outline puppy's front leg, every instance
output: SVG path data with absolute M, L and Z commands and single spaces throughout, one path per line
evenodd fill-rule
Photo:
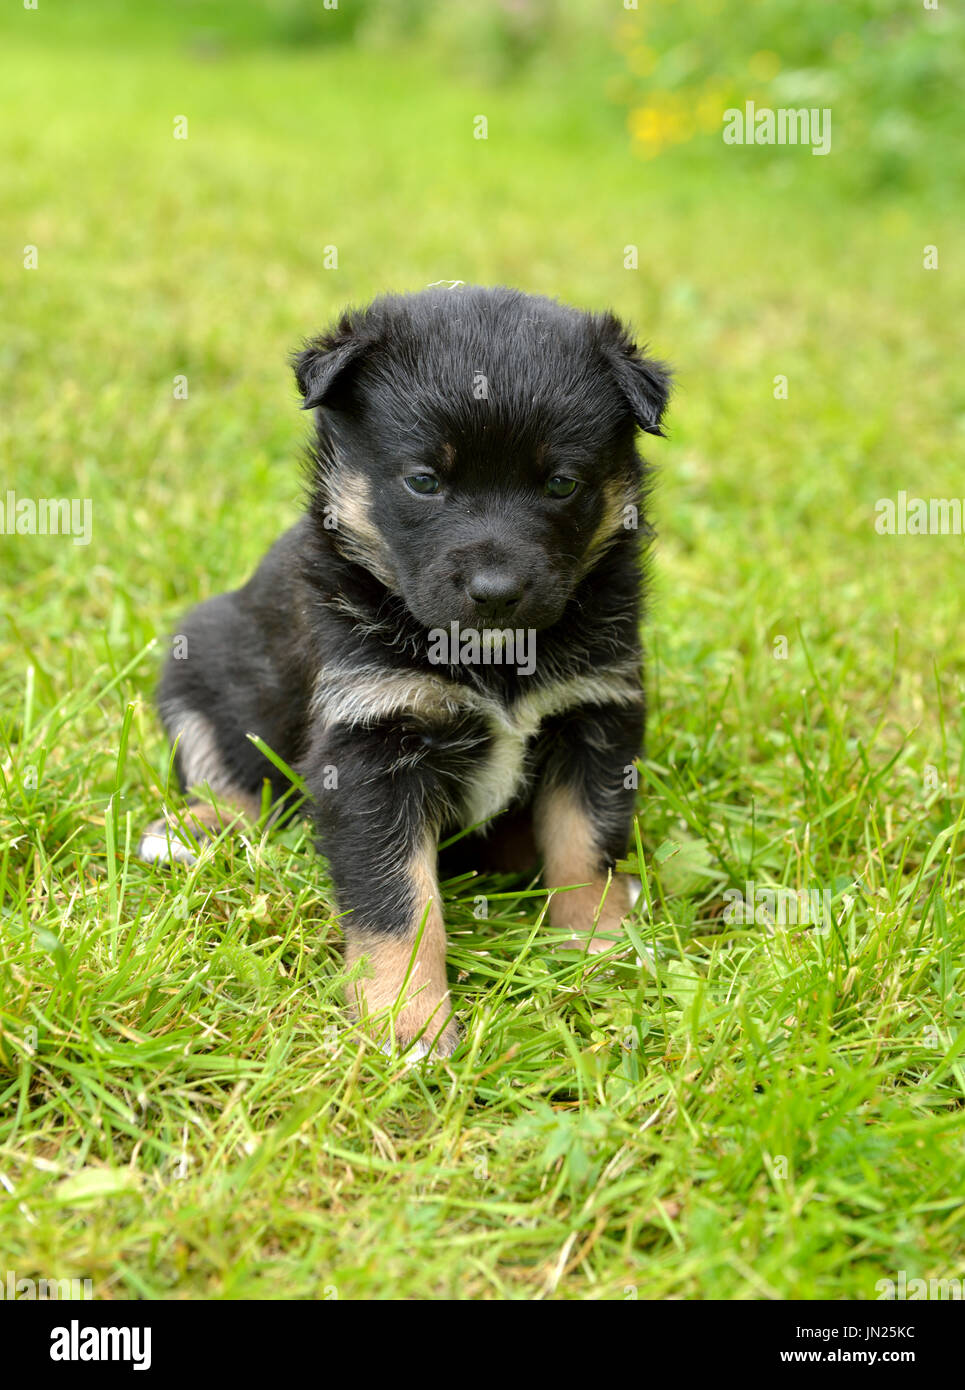
M 436 871 L 437 838 L 434 832 L 429 840 L 413 846 L 394 872 L 398 877 L 394 888 L 384 881 L 357 906 L 352 916 L 346 919 L 346 961 L 350 966 L 366 957 L 365 975 L 351 986 L 349 1004 L 360 1018 L 381 1014 L 401 999 L 394 1025 L 397 1044 L 403 1049 L 419 1038 L 417 1046 L 423 1056 L 433 1048 L 438 1055 L 450 1055 L 458 1040 L 458 1031 L 453 1020 L 446 971 L 446 938 Z
M 594 953 L 608 949 L 622 937 L 621 923 L 631 908 L 628 877 L 610 873 L 616 860 L 626 852 L 635 802 L 634 779 L 629 774 L 643 741 L 643 694 L 638 702 L 587 708 L 567 717 L 549 736 L 549 749 L 534 800 L 534 828 L 543 863 L 544 887 L 570 890 L 553 894 L 548 912 L 553 928 L 574 933 L 575 943 Z
M 364 975 L 350 986 L 348 1002 L 355 1015 L 363 1019 L 383 1015 L 375 1024 L 379 1037 L 389 1033 L 387 1010 L 400 1003 L 394 1022 L 395 1043 L 402 1049 L 416 1041 L 421 1054 L 449 1055 L 460 1036 L 452 1017 L 445 965 L 446 940 L 437 873 L 438 836 L 441 814 L 431 776 L 419 767 L 418 752 L 406 746 L 407 737 L 375 730 L 335 729 L 312 752 L 305 775 L 314 797 L 322 850 L 328 859 L 339 907 L 345 913 L 346 959 L 350 967 L 365 957 Z

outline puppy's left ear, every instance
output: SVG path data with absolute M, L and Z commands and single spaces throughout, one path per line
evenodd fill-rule
M 347 312 L 331 330 L 306 343 L 303 349 L 293 354 L 291 360 L 299 390 L 304 398 L 302 408 L 309 409 L 324 405 L 337 409 L 345 400 L 352 376 L 351 370 L 371 344 L 371 339 L 355 316 Z
M 644 350 L 638 348 L 632 336 L 615 315 L 609 313 L 603 316 L 601 323 L 601 338 L 604 354 L 626 399 L 637 425 L 647 433 L 664 436 L 661 423 L 672 387 L 672 374 L 669 367 L 663 362 L 644 356 Z

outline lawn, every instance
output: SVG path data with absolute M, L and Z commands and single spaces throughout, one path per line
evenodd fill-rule
M 963 497 L 961 185 L 927 174 L 865 187 L 863 150 L 842 138 L 832 155 L 698 141 L 640 159 L 619 104 L 620 45 L 584 64 L 541 66 L 496 80 L 422 45 L 185 44 L 157 21 L 75 33 L 43 6 L 3 19 L 0 497 L 91 499 L 90 544 L 44 535 L 0 535 L 0 1249 L 17 1277 L 90 1278 L 97 1298 L 876 1298 L 880 1279 L 962 1277 L 965 1077 L 962 535 L 880 535 L 878 499 Z M 595 968 L 546 944 L 539 885 L 479 876 L 446 883 L 450 976 L 466 1040 L 450 1062 L 418 1068 L 380 1055 L 342 1014 L 341 930 L 324 867 L 303 825 L 220 846 L 191 869 L 167 873 L 137 862 L 137 834 L 169 789 L 170 769 L 151 694 L 167 640 L 188 605 L 241 582 L 300 505 L 299 459 L 307 428 L 286 363 L 288 351 L 348 303 L 445 279 L 508 284 L 624 315 L 679 375 L 666 441 L 646 441 L 657 472 L 653 590 L 646 633 L 651 719 L 630 868 L 645 884 L 626 942 Z M 827 910 L 817 924 L 737 919 L 726 907 L 749 886 L 816 891 Z

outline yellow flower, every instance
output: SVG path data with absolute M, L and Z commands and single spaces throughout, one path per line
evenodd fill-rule
M 653 143 L 661 141 L 661 113 L 655 108 L 651 106 L 637 108 L 631 112 L 628 121 L 630 128 L 635 140 L 642 143 Z

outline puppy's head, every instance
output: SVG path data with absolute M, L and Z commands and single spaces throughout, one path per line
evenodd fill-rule
M 576 587 L 627 529 L 629 507 L 638 503 L 641 465 L 634 446 L 635 427 L 657 435 L 670 388 L 667 368 L 641 354 L 614 316 L 589 314 L 512 290 L 464 288 L 382 298 L 365 310 L 348 312 L 330 332 L 308 344 L 293 360 L 305 407 L 316 411 L 316 507 L 324 512 L 339 549 L 402 597 L 409 610 L 424 627 L 492 625 L 544 629 L 558 621 Z

